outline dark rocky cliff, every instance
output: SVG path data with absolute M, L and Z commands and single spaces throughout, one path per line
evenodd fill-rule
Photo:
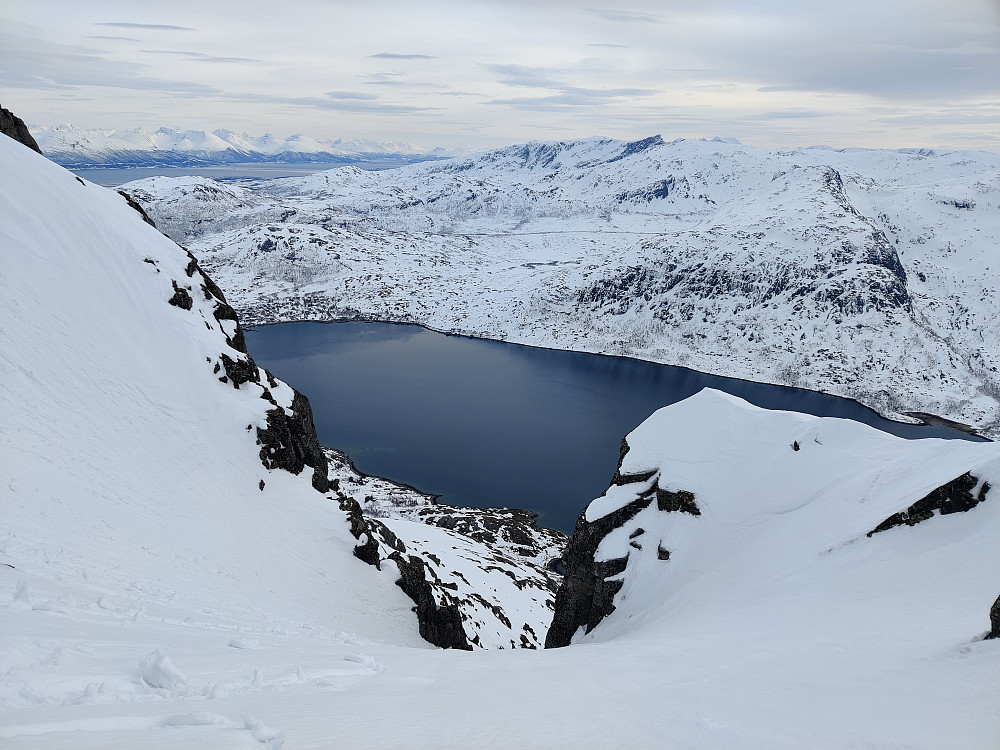
M 660 512 L 682 512 L 700 516 L 694 494 L 684 491 L 671 492 L 661 489 L 656 471 L 630 475 L 621 473 L 622 462 L 629 450 L 628 442 L 623 437 L 618 466 L 612 482 L 613 486 L 635 485 L 637 498 L 607 515 L 592 521 L 587 521 L 585 509 L 578 518 L 574 532 L 563 558 L 565 577 L 556 597 L 553 621 L 545 640 L 545 648 L 555 648 L 569 645 L 574 634 L 582 627 L 588 633 L 615 610 L 613 599 L 624 583 L 614 578 L 624 572 L 629 556 L 601 561 L 594 560 L 599 543 L 610 533 L 623 525 L 655 502 Z M 658 558 L 669 561 L 669 550 L 658 549 Z
M 40 154 L 43 154 L 40 148 L 23 121 L 9 110 L 0 106 L 0 131 L 5 135 L 10 137 L 35 151 Z

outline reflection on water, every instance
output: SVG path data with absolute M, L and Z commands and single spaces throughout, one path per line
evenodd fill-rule
M 759 384 L 631 359 L 543 349 L 438 334 L 416 326 L 374 323 L 289 323 L 248 330 L 247 345 L 256 361 L 310 397 L 321 444 L 347 451 L 360 470 L 443 495 L 443 502 L 483 507 L 504 505 L 532 509 L 540 514 L 539 524 L 570 532 L 581 509 L 606 489 L 617 465 L 621 438 L 658 408 L 688 397 L 706 387 L 722 390 L 764 407 L 855 419 L 905 437 L 960 437 L 949 429 L 889 422 L 856 402 L 806 390 Z

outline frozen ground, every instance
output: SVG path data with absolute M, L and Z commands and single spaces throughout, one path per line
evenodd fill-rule
M 535 143 L 444 161 L 372 173 L 349 167 L 293 179 L 225 185 L 201 178 L 151 178 L 127 186 L 167 234 L 189 247 L 208 267 L 248 323 L 355 318 L 415 322 L 446 331 L 549 347 L 620 354 L 748 379 L 807 387 L 855 398 L 889 416 L 919 410 L 975 425 L 988 435 L 1000 435 L 1000 304 L 996 292 L 1000 275 L 1000 157 L 984 152 L 802 149 L 765 151 L 736 144 L 687 140 L 667 144 L 656 137 L 632 143 L 597 138 L 567 143 Z

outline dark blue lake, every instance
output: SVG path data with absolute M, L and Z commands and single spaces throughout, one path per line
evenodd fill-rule
M 683 399 L 707 387 L 717 388 L 764 407 L 855 419 L 903 437 L 964 437 L 962 433 L 942 427 L 907 425 L 886 420 L 856 402 L 815 392 L 708 375 L 682 368 L 617 357 L 551 350 L 441 334 L 411 325 L 348 323 L 289 323 L 256 328 L 247 332 L 248 348 L 256 361 L 310 397 L 321 444 L 348 452 L 360 470 L 442 495 L 442 502 L 480 507 L 501 506 L 528 508 L 539 513 L 539 525 L 571 532 L 580 510 L 606 489 L 616 469 L 621 438 L 657 409 Z

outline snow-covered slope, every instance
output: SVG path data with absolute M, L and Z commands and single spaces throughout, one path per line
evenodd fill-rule
M 659 412 L 630 436 L 615 487 L 589 508 L 583 522 L 597 526 L 653 481 L 667 496 L 663 513 L 655 489 L 641 513 L 643 534 L 613 529 L 600 539 L 601 559 L 627 558 L 612 613 L 567 649 L 434 650 L 416 636 L 417 620 L 395 578 L 441 575 L 440 589 L 483 595 L 480 612 L 521 592 L 515 560 L 503 558 L 492 569 L 461 514 L 430 526 L 403 518 L 437 510 L 335 466 L 333 491 L 300 461 L 298 474 L 278 426 L 291 442 L 306 409 L 291 389 L 256 369 L 239 346 L 239 330 L 208 280 L 185 253 L 146 224 L 122 197 L 80 180 L 11 140 L 0 136 L 0 306 L 0 525 L 0 744 L 6 748 L 508 748 L 879 748 L 993 750 L 1000 735 L 1000 640 L 982 640 L 1000 583 L 996 544 L 1000 521 L 994 487 L 1000 486 L 1000 447 L 963 441 L 903 441 L 843 421 L 764 411 L 710 392 Z M 872 532 L 944 483 L 981 501 L 965 511 Z M 350 498 L 357 493 L 411 549 L 405 555 L 441 559 L 434 569 L 379 557 L 380 570 L 356 557 L 393 542 Z M 701 515 L 678 512 L 685 505 L 686 490 Z
M 352 556 L 354 543 L 345 514 L 311 486 L 311 470 L 296 475 L 261 464 L 260 432 L 268 430 L 275 407 L 292 412 L 293 389 L 260 373 L 235 341 L 239 330 L 188 255 L 147 223 L 116 193 L 86 183 L 6 137 L 0 143 L 5 175 L 0 207 L 4 261 L 0 270 L 0 297 L 3 305 L 0 395 L 3 416 L 2 559 L 22 574 L 86 586 L 93 597 L 69 608 L 85 608 L 103 596 L 149 610 L 167 603 L 237 622 L 250 610 L 266 621 L 321 624 L 335 631 L 363 631 L 373 637 L 418 644 L 411 606 L 389 573 L 381 574 Z M 379 611 L 372 610 L 372 599 L 385 603 Z
M 665 142 L 655 137 L 631 143 L 602 139 L 518 146 L 477 155 L 377 172 L 345 168 L 298 178 L 225 187 L 200 178 L 152 178 L 127 186 L 169 235 L 187 244 L 215 275 L 250 322 L 358 317 L 422 323 L 436 329 L 546 346 L 628 355 L 722 374 L 819 389 L 858 399 L 888 415 L 924 411 L 975 425 L 987 434 L 1000 435 L 1000 298 L 995 294 L 1000 271 L 1000 157 L 985 152 L 897 151 L 807 149 L 769 151 L 715 141 Z
M 199 166 L 254 162 L 309 162 L 328 163 L 376 161 L 406 163 L 450 154 L 437 150 L 431 151 L 406 143 L 383 143 L 367 140 L 316 139 L 300 134 L 279 138 L 269 134 L 257 137 L 222 129 L 210 133 L 196 130 L 176 130 L 164 127 L 151 131 L 141 128 L 130 130 L 83 129 L 68 124 L 51 127 L 32 127 L 43 153 L 56 162 L 69 168 L 172 166 Z

